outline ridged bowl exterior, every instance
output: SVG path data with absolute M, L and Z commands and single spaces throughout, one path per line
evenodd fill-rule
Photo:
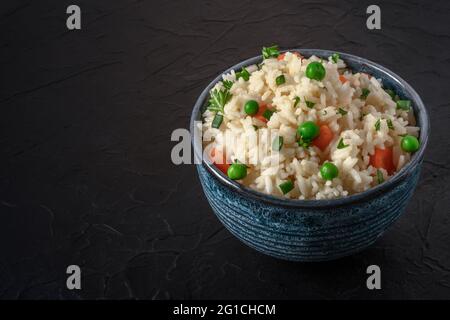
M 236 192 L 220 182 L 202 165 L 197 166 L 201 183 L 208 202 L 219 219 L 231 233 L 251 247 L 265 254 L 278 258 L 296 261 L 322 261 L 335 259 L 355 253 L 369 246 L 400 216 L 412 195 L 419 178 L 419 170 L 408 176 L 404 181 L 388 192 L 359 203 L 353 203 L 334 208 L 321 209 L 313 208 L 298 208 L 264 203 Z
M 206 197 L 214 212 L 220 220 L 231 233 L 248 245 L 261 252 L 274 257 L 296 261 L 319 261 L 332 260 L 358 252 L 374 243 L 403 212 L 418 182 L 423 157 L 429 134 L 429 119 L 425 108 L 419 96 L 410 85 L 393 72 L 375 63 L 350 54 L 339 53 L 349 67 L 356 71 L 365 72 L 381 80 L 386 87 L 393 89 L 403 99 L 411 99 L 418 126 L 421 128 L 419 139 L 422 147 L 412 156 L 411 161 L 394 176 L 384 183 L 358 194 L 338 199 L 328 200 L 288 200 L 262 194 L 230 180 L 213 165 L 204 161 L 197 165 L 198 174 Z M 195 121 L 201 121 L 201 112 L 207 100 L 210 90 L 220 79 L 220 75 L 206 87 L 197 101 L 192 114 L 190 128 L 194 137 L 196 128 Z M 306 56 L 315 55 L 325 59 L 331 55 L 332 51 L 317 49 L 293 49 Z M 260 62 L 260 57 L 254 57 L 238 64 L 225 71 L 239 70 L 243 67 Z M 202 140 L 193 138 L 194 153 L 198 160 L 202 153 Z

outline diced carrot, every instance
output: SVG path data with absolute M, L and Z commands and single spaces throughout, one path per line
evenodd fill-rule
M 319 134 L 316 138 L 312 140 L 312 144 L 322 150 L 322 151 L 326 149 L 326 148 L 330 143 L 333 139 L 334 135 L 332 131 L 327 124 L 323 124 L 318 128 L 320 129 Z
M 268 119 L 264 117 L 264 113 L 267 109 L 271 110 L 270 105 L 268 106 L 265 104 L 259 104 L 259 108 L 257 113 L 253 116 L 257 119 L 265 123 L 269 122 L 268 121 Z
M 285 54 L 287 53 L 281 53 L 277 58 L 278 61 L 280 61 L 284 60 Z M 291 53 L 296 55 L 298 58 L 302 59 L 303 57 L 300 53 L 296 52 L 291 52 Z
M 213 148 L 210 154 L 211 154 L 211 158 L 216 167 L 220 170 L 225 174 L 227 174 L 227 171 L 230 166 L 230 164 L 227 164 L 226 161 L 226 155 L 224 154 L 220 151 Z
M 346 77 L 342 75 L 339 75 L 339 79 L 342 84 L 343 84 L 348 81 Z
M 383 149 L 376 147 L 375 148 L 375 154 L 370 156 L 370 163 L 373 167 L 385 169 L 389 174 L 391 174 L 395 171 L 395 167 L 393 161 L 393 148 L 391 147 L 386 147 Z

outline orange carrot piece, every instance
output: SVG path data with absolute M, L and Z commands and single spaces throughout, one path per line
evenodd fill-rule
M 270 109 L 267 105 L 263 104 L 259 104 L 259 108 L 257 113 L 253 116 L 257 119 L 265 123 L 269 122 L 268 121 L 268 119 L 267 119 L 263 116 L 264 112 L 268 109 Z
M 312 140 L 312 144 L 322 150 L 322 151 L 325 150 L 330 143 L 333 139 L 334 135 L 332 131 L 327 124 L 323 124 L 319 126 L 320 131 L 319 134 L 316 138 Z
M 211 154 L 211 158 L 216 167 L 225 174 L 227 174 L 227 171 L 230 166 L 230 164 L 227 164 L 226 161 L 226 155 L 225 155 L 220 151 L 213 148 L 210 154 Z
M 393 148 L 391 147 L 386 147 L 383 149 L 376 147 L 375 148 L 375 154 L 370 156 L 370 163 L 373 167 L 385 169 L 389 174 L 391 174 L 395 171 L 395 167 L 393 161 Z
M 348 81 L 346 77 L 342 75 L 339 75 L 339 79 L 342 84 L 343 84 Z

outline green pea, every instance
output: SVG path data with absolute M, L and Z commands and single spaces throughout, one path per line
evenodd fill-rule
M 246 165 L 238 163 L 234 163 L 228 168 L 227 173 L 228 177 L 233 180 L 239 180 L 245 178 L 247 174 L 247 169 Z
M 332 180 L 338 176 L 339 172 L 338 168 L 333 163 L 329 162 L 325 162 L 321 167 L 320 169 L 320 173 L 323 179 L 326 180 Z
M 318 125 L 311 121 L 306 121 L 297 128 L 297 132 L 300 137 L 304 140 L 309 140 L 309 141 L 315 138 L 319 135 L 320 131 L 320 129 Z
M 325 76 L 326 72 L 324 67 L 323 66 L 320 62 L 312 62 L 310 63 L 309 63 L 306 69 L 306 77 L 316 80 L 322 80 Z
M 247 115 L 253 115 L 257 113 L 259 108 L 259 105 L 257 101 L 253 100 L 250 100 L 246 102 L 244 106 L 244 110 Z
M 411 135 L 407 135 L 403 137 L 401 141 L 401 148 L 406 152 L 413 152 L 417 151 L 420 147 L 420 143 L 417 138 Z

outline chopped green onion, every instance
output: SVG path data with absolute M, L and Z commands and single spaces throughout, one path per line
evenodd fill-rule
M 268 120 L 270 120 L 270 119 L 273 114 L 275 112 L 269 109 L 265 110 L 263 114 L 261 115 Z
M 283 137 L 281 136 L 276 137 L 273 141 L 272 145 L 272 149 L 275 151 L 280 151 L 283 145 Z
M 347 114 L 348 112 L 340 107 L 338 110 L 339 111 L 337 112 L 343 116 Z
M 291 191 L 294 187 L 294 186 L 293 182 L 289 180 L 289 181 L 284 182 L 279 185 L 279 187 L 281 191 L 283 194 L 284 195 Z
M 311 109 L 312 108 L 315 106 L 315 103 L 311 101 L 306 100 L 306 98 L 303 99 L 305 99 L 305 103 L 307 107 Z
M 398 100 L 397 102 L 396 100 L 397 108 L 398 109 L 400 109 L 405 111 L 409 111 L 411 107 L 411 101 L 409 100 Z
M 247 69 L 243 67 L 241 71 L 236 73 L 236 80 L 237 80 L 242 77 L 245 81 L 248 81 L 250 77 L 250 74 Z
M 339 58 L 340 58 L 340 55 L 337 53 L 333 53 L 331 56 L 331 60 L 335 63 L 337 63 Z
M 338 146 L 337 144 L 337 149 L 343 149 L 349 146 L 349 145 L 344 144 L 343 139 L 342 137 L 339 141 Z
M 384 177 L 381 171 L 382 170 L 377 169 L 377 180 L 378 184 L 380 184 L 384 182 Z
M 219 128 L 223 120 L 223 116 L 219 114 L 216 114 L 214 117 L 214 118 L 211 125 L 214 128 Z
M 394 128 L 393 124 L 391 119 L 387 119 L 386 122 L 389 129 L 393 130 Z
M 264 59 L 272 58 L 276 58 L 280 54 L 279 49 L 277 45 L 273 45 L 275 46 L 267 47 L 263 47 L 262 50 L 262 55 Z
M 294 106 L 293 106 L 295 109 L 300 101 L 300 99 L 297 95 L 294 99 L 295 103 L 294 101 Z
M 362 93 L 360 97 L 362 99 L 366 99 L 369 94 L 370 94 L 370 90 L 366 88 L 363 88 L 362 91 Z
M 375 124 L 374 126 L 376 131 L 379 131 L 380 129 L 381 124 L 381 120 L 379 119 L 378 119 Z
M 277 85 L 279 85 L 284 84 L 286 80 L 285 81 L 285 76 L 283 75 L 279 75 L 281 76 L 276 77 L 275 81 Z

